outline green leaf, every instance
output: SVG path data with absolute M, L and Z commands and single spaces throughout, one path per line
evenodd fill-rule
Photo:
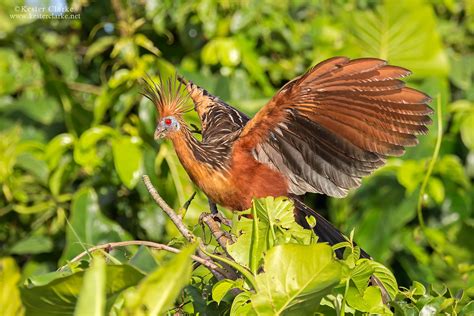
M 305 230 L 295 222 L 293 212 L 293 203 L 288 198 L 282 197 L 277 198 L 267 197 L 268 198 L 256 199 L 253 202 L 251 212 L 255 215 L 253 220 L 242 217 L 234 217 L 233 233 L 238 236 L 237 241 L 233 244 L 228 246 L 228 252 L 238 263 L 250 267 L 251 263 L 258 264 L 264 256 L 266 251 L 275 245 L 293 242 L 308 244 L 311 242 L 312 234 L 311 230 Z M 258 226 L 258 234 L 254 230 Z
M 214 285 L 212 289 L 212 297 L 215 302 L 220 303 L 226 294 L 233 288 L 238 288 L 239 286 L 238 281 L 234 280 L 225 279 L 221 280 L 215 284 Z M 242 279 L 239 279 L 241 284 Z
M 166 312 L 172 306 L 182 289 L 187 285 L 191 278 L 192 266 L 191 256 L 195 251 L 197 245 L 190 245 L 184 249 L 166 264 L 157 269 L 140 282 L 137 289 L 134 293 L 127 293 L 126 298 L 126 303 L 127 309 L 131 315 L 141 315 L 144 313 L 147 315 L 160 315 Z
M 463 119 L 460 130 L 462 140 L 466 147 L 473 151 L 474 151 L 474 113 L 472 113 Z
M 68 149 L 73 147 L 76 140 L 72 134 L 67 133 L 63 133 L 56 136 L 47 144 L 45 151 L 45 159 L 47 162 L 50 169 L 55 168 L 58 164 L 61 158 Z
M 373 260 L 365 259 L 360 260 L 368 263 L 374 272 L 374 276 L 378 278 L 382 283 L 393 300 L 398 292 L 398 285 L 394 275 L 389 269 L 380 263 Z
M 413 283 L 411 287 L 410 288 L 410 292 L 414 295 L 420 296 L 425 295 L 426 291 L 426 289 L 424 285 L 419 282 L 415 281 L 413 281 Z
M 101 214 L 98 202 L 98 198 L 96 192 L 90 188 L 85 188 L 77 191 L 73 198 L 71 208 L 70 224 L 66 231 L 66 245 L 62 256 L 60 262 L 71 259 L 76 255 L 85 250 L 84 247 L 89 247 L 109 242 L 130 240 L 131 236 L 118 224 Z
M 140 139 L 136 137 L 130 137 L 123 136 L 115 138 L 112 142 L 112 145 L 115 168 L 120 178 L 127 188 L 131 189 L 135 187 L 139 179 L 142 172 L 143 164 L 143 152 L 140 146 Z
M 347 302 L 350 306 L 360 311 L 365 312 L 376 314 L 389 314 L 389 310 L 383 303 L 381 293 L 378 287 L 371 286 L 366 288 L 362 296 L 358 289 L 351 287 L 349 288 L 346 296 Z
M 369 260 L 368 260 L 363 259 L 358 261 L 356 266 L 350 272 L 350 278 L 354 283 L 354 284 L 359 291 L 362 292 L 367 288 L 367 286 L 370 276 L 374 273 L 374 269 L 370 266 Z
M 431 177 L 433 178 L 430 178 L 428 184 L 427 191 L 429 195 L 437 204 L 441 204 L 445 199 L 445 191 L 443 182 L 440 179 Z
M 8 257 L 4 258 L 0 258 L 0 304 L 2 312 L 2 315 L 23 315 L 24 313 L 19 291 L 17 285 L 21 277 L 20 272 L 13 258 Z
M 370 56 L 388 60 L 393 64 L 400 65 L 409 69 L 417 76 L 432 76 L 436 75 L 447 76 L 449 68 L 448 59 L 443 49 L 441 38 L 437 31 L 435 14 L 431 5 L 421 0 L 403 0 L 399 1 L 385 1 L 373 11 L 372 10 L 351 12 L 349 17 L 343 21 L 347 24 L 352 36 L 348 46 L 358 56 Z
M 19 110 L 20 110 L 28 117 L 42 124 L 47 125 L 51 124 L 60 114 L 60 107 L 57 101 L 53 98 L 48 96 L 46 97 L 32 93 L 27 96 L 23 95 L 16 103 Z
M 152 41 L 144 35 L 142 34 L 136 34 L 133 39 L 134 39 L 135 44 L 142 47 L 146 49 L 157 56 L 160 55 L 160 50 L 154 45 L 153 41 Z
M 318 307 L 322 298 L 329 293 L 332 288 L 338 284 L 341 278 L 341 265 L 334 259 L 332 248 L 324 244 L 303 245 L 291 244 L 275 246 L 265 255 L 264 273 L 257 275 L 256 280 L 257 286 L 256 293 L 251 296 L 252 304 L 259 315 L 278 315 L 283 314 L 302 315 L 314 312 Z
M 48 167 L 45 161 L 36 155 L 30 152 L 24 152 L 17 157 L 17 166 L 27 171 L 36 177 L 41 184 L 46 184 L 47 182 L 49 172 Z
M 422 181 L 424 172 L 424 166 L 423 161 L 406 160 L 402 163 L 397 170 L 397 179 L 399 183 L 405 187 L 408 193 L 412 193 L 418 188 Z
M 470 301 L 472 302 L 467 303 L 462 309 L 459 315 L 460 316 L 464 316 L 473 315 L 474 313 L 474 301 Z
M 232 304 L 230 314 L 232 316 L 236 316 L 245 315 L 250 316 L 257 315 L 256 311 L 253 308 L 250 300 L 251 296 L 250 292 L 245 291 L 236 296 Z
M 118 39 L 114 36 L 103 36 L 98 39 L 91 44 L 88 48 L 86 53 L 84 57 L 84 63 L 88 63 L 96 56 L 100 54 L 114 44 L 117 40 Z
M 56 278 L 49 283 L 39 286 L 20 287 L 21 297 L 25 307 L 27 315 L 35 316 L 64 315 L 71 315 L 74 313 L 81 289 L 84 283 L 84 271 L 80 271 L 68 276 L 60 278 Z M 128 265 L 107 265 L 105 269 L 105 280 L 106 278 L 105 289 L 107 302 L 107 306 L 110 306 L 121 292 L 126 289 L 137 284 L 143 278 L 143 274 L 132 267 Z M 97 271 L 96 271 L 91 274 L 92 279 Z
M 31 236 L 15 243 L 10 250 L 10 254 L 34 254 L 45 253 L 50 252 L 53 248 L 53 243 L 50 237 L 41 235 L 36 236 Z
M 85 273 L 82 286 L 74 314 L 76 316 L 100 316 L 105 314 L 106 292 L 105 288 L 106 284 L 106 266 L 104 258 L 100 256 L 94 256 L 91 266 Z
M 138 250 L 129 261 L 128 263 L 144 273 L 149 273 L 153 271 L 157 268 L 157 263 L 154 257 L 149 248 L 144 246 L 140 246 Z
M 79 140 L 74 148 L 74 159 L 77 163 L 85 168 L 87 172 L 91 173 L 95 168 L 101 164 L 103 160 L 101 156 L 97 153 L 98 142 L 106 138 L 116 135 L 116 131 L 111 128 L 107 126 L 98 126 L 87 130 L 80 136 Z

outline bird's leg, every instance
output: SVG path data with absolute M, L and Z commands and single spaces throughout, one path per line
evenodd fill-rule
M 209 207 L 211 211 L 211 215 L 213 218 L 215 220 L 229 227 L 231 227 L 231 221 L 226 218 L 220 213 L 218 211 L 217 206 L 213 201 L 208 198 L 209 206 Z
M 212 215 L 217 215 L 218 213 L 217 205 L 212 201 L 208 198 L 209 207 Z

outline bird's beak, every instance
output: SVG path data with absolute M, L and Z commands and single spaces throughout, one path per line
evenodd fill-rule
M 158 140 L 165 137 L 165 132 L 163 128 L 159 126 L 157 126 L 156 130 L 155 128 L 154 139 L 157 140 Z

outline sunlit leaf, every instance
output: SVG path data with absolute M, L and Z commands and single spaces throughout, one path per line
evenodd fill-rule
M 212 289 L 212 299 L 218 303 L 220 303 L 224 297 L 232 288 L 236 288 L 240 286 L 236 283 L 239 281 L 230 280 L 229 279 L 225 279 L 221 280 L 215 284 L 214 285 Z
M 55 278 L 48 283 L 38 286 L 25 286 L 20 288 L 22 300 L 26 310 L 27 315 L 37 316 L 60 315 L 70 315 L 74 314 L 78 300 L 84 281 L 84 276 L 85 272 L 81 271 L 68 276 Z M 143 278 L 143 274 L 132 267 L 127 265 L 107 265 L 105 268 L 105 289 L 107 305 L 110 305 L 122 291 L 137 284 Z M 89 275 L 93 280 L 96 275 L 97 271 L 93 271 Z
M 265 255 L 264 272 L 256 276 L 257 292 L 251 296 L 252 304 L 259 315 L 279 315 L 283 313 L 289 313 L 301 315 L 314 312 L 318 308 L 320 301 L 333 287 L 339 283 L 341 276 L 341 265 L 334 259 L 332 250 L 330 246 L 323 244 L 307 245 L 287 244 L 274 247 Z
M 428 3 L 420 0 L 413 1 L 409 0 L 400 1 L 385 1 L 374 11 L 351 12 L 351 18 L 344 21 L 351 24 L 348 30 L 353 36 L 351 43 L 358 48 L 358 56 L 366 56 L 377 57 L 387 60 L 394 64 L 409 68 L 416 76 L 431 75 L 446 75 L 449 69 L 447 56 L 443 49 L 441 41 L 436 26 L 436 18 L 432 8 Z
M 123 183 L 130 189 L 134 187 L 137 183 L 141 174 L 143 166 L 143 152 L 140 146 L 139 138 L 122 136 L 114 139 L 112 142 L 113 155 L 114 159 L 114 164 L 118 174 Z
M 84 274 L 82 286 L 74 313 L 75 316 L 101 316 L 105 314 L 106 292 L 106 266 L 104 258 L 100 256 L 94 256 L 91 266 Z
M 12 316 L 20 315 L 18 316 L 24 315 L 24 311 L 20 297 L 20 294 L 17 285 L 21 278 L 20 271 L 17 266 L 14 259 L 9 257 L 0 258 L 0 301 L 1 311 L 2 315 Z
M 184 249 L 178 254 L 168 263 L 158 268 L 144 279 L 138 286 L 137 291 L 133 293 L 129 293 L 126 298 L 126 305 L 129 312 L 133 315 L 160 315 L 166 312 L 173 304 L 181 290 L 190 280 L 192 268 L 192 261 L 190 257 L 196 249 L 196 245 L 191 245 Z
M 102 163 L 102 160 L 100 156 L 97 151 L 98 142 L 109 137 L 116 135 L 116 131 L 111 128 L 107 126 L 97 126 L 99 127 L 94 127 L 84 132 L 79 139 L 79 140 L 74 148 L 74 159 L 77 163 L 85 168 L 88 172 L 92 172 L 94 168 Z
M 251 220 L 244 217 L 236 218 L 234 223 L 233 230 L 238 237 L 237 241 L 233 244 L 228 246 L 228 252 L 237 262 L 250 267 L 251 262 L 258 264 L 263 257 L 266 251 L 275 245 L 291 242 L 311 243 L 312 231 L 304 229 L 295 222 L 293 212 L 293 203 L 287 198 L 279 197 L 281 198 L 266 197 L 268 198 L 255 199 L 252 206 L 252 211 L 258 216 Z M 255 234 L 254 229 L 255 220 L 258 228 L 258 234 Z
M 89 46 L 86 53 L 84 57 L 84 61 L 85 63 L 89 63 L 94 57 L 100 54 L 113 45 L 114 43 L 117 39 L 115 36 L 103 36 L 93 42 L 93 44 Z
M 365 288 L 362 296 L 356 288 L 350 287 L 346 296 L 347 302 L 351 307 L 355 308 L 359 311 L 372 313 L 377 314 L 389 315 L 391 314 L 388 309 L 383 303 L 381 293 L 379 288 L 372 286 Z
M 463 142 L 469 149 L 474 151 L 474 113 L 472 113 L 463 119 L 460 132 L 461 132 L 461 137 L 463 141 Z

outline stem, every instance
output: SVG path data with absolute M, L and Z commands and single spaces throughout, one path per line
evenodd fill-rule
M 349 287 L 349 283 L 350 279 L 347 279 L 346 283 L 345 288 L 343 299 L 341 303 L 340 315 L 345 315 L 345 312 L 346 298 Z
M 159 250 L 163 250 L 168 251 L 174 253 L 179 253 L 181 250 L 170 246 L 149 241 L 133 240 L 131 241 L 113 242 L 99 245 L 89 248 L 78 255 L 72 259 L 69 263 L 72 263 L 77 261 L 96 250 L 107 249 L 112 249 L 118 247 L 123 247 L 127 246 L 136 245 L 144 246 Z M 220 268 L 213 261 L 207 260 L 195 255 L 192 255 L 191 258 L 195 261 L 203 265 L 212 270 L 217 270 L 220 274 Z M 66 266 L 64 266 L 59 269 L 61 270 Z
M 254 275 L 248 269 L 243 266 L 240 265 L 234 261 L 208 252 L 202 247 L 201 250 L 207 255 L 213 259 L 223 262 L 242 274 L 248 282 L 248 283 L 252 288 L 256 290 L 256 283 Z
M 258 256 L 257 252 L 257 248 L 259 240 L 258 216 L 257 214 L 255 205 L 253 203 L 251 211 L 253 216 L 252 231 L 250 249 L 250 258 L 249 266 L 250 264 L 250 269 L 255 276 L 257 274 L 258 264 L 257 256 Z
M 201 250 L 205 247 L 201 240 L 196 237 L 187 227 L 183 222 L 181 217 L 163 200 L 151 182 L 147 175 L 143 175 L 143 180 L 146 187 L 148 191 L 154 200 L 170 218 L 183 236 L 191 243 L 198 240 L 199 247 L 197 251 L 198 257 L 204 260 L 212 262 L 210 258 L 206 253 Z M 224 279 L 222 278 L 232 279 L 233 275 L 232 272 L 227 271 L 223 269 L 209 269 L 218 280 Z
M 163 210 L 170 218 L 184 237 L 191 243 L 195 241 L 196 237 L 184 224 L 181 219 L 179 215 L 177 215 L 173 209 L 163 200 L 151 182 L 149 177 L 147 175 L 143 175 L 143 180 L 146 187 L 150 194 L 154 200 Z
M 204 213 L 200 215 L 200 220 L 206 224 L 210 230 L 212 234 L 221 247 L 227 252 L 227 246 L 233 244 L 233 241 L 224 230 L 221 229 L 219 223 L 215 220 L 213 215 L 208 213 Z
M 418 199 L 417 210 L 418 221 L 423 232 L 428 241 L 430 240 L 426 234 L 426 228 L 422 212 L 423 197 L 425 193 L 426 187 L 433 170 L 436 161 L 438 157 L 442 140 L 443 132 L 442 121 L 441 98 L 440 94 L 438 94 L 437 99 L 437 118 L 438 122 L 437 127 L 437 138 L 434 151 L 425 176 L 422 183 Z

